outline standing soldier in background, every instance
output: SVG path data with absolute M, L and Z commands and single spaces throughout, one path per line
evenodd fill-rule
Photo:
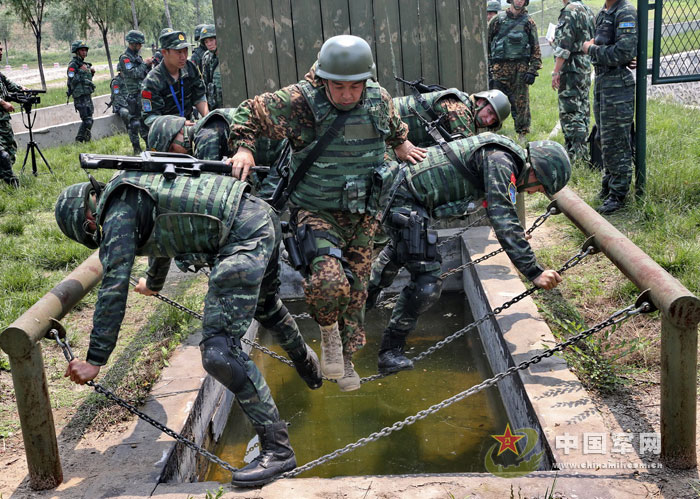
M 202 69 L 203 57 L 207 49 L 201 37 L 201 31 L 208 24 L 200 24 L 195 27 L 194 37 L 194 41 L 200 43 L 192 50 L 191 60 L 195 65 L 198 69 L 201 75 Z
M 0 72 L 0 179 L 13 187 L 19 187 L 19 182 L 12 169 L 15 159 L 17 146 L 11 124 L 11 118 L 10 113 L 14 111 L 14 107 L 7 99 L 9 92 L 17 92 L 25 88 L 11 81 L 4 75 Z M 2 59 L 3 49 L 0 45 L 0 60 Z
M 128 133 L 135 155 L 139 155 L 142 151 L 139 139 L 139 133 L 146 143 L 148 131 L 141 123 L 141 101 L 140 96 L 141 84 L 151 68 L 152 58 L 143 59 L 139 53 L 142 46 L 145 42 L 144 34 L 136 30 L 131 30 L 126 34 L 127 50 L 119 57 L 118 70 L 123 76 L 127 98 L 129 117 Z
M 562 0 L 564 5 L 560 13 L 553 43 L 553 53 L 556 61 L 552 75 L 552 88 L 558 90 L 559 118 L 565 141 L 567 151 L 572 161 L 588 159 L 587 141 L 590 116 L 589 95 L 591 74 L 590 65 L 590 57 L 582 52 L 583 43 L 593 37 L 595 29 L 593 11 L 580 0 Z
M 507 10 L 498 14 L 488 23 L 488 55 L 491 74 L 494 80 L 494 88 L 503 91 L 509 98 L 516 131 L 521 142 L 530 131 L 531 119 L 529 101 L 529 85 L 533 84 L 542 64 L 536 24 L 528 14 L 526 7 L 530 0 L 507 0 L 511 5 Z
M 200 38 L 207 47 L 207 52 L 204 54 L 202 62 L 202 77 L 206 90 L 208 103 L 210 111 L 222 107 L 223 103 L 221 80 L 217 50 L 217 43 L 215 25 L 205 25 L 201 31 Z
M 501 4 L 500 0 L 488 0 L 487 5 L 487 24 L 500 12 L 501 8 Z M 493 89 L 495 84 L 491 70 L 492 62 L 489 56 L 488 65 L 488 88 Z
M 633 64 L 637 50 L 637 10 L 626 0 L 606 0 L 604 8 L 598 13 L 595 22 L 595 38 L 583 43 L 583 52 L 589 55 L 595 70 L 594 101 L 594 115 L 600 134 L 604 171 L 601 191 L 599 195 L 605 201 L 598 211 L 602 214 L 609 214 L 620 209 L 629 190 L 632 176 L 632 147 L 630 137 L 634 114 L 635 80 L 633 74 L 627 66 Z
M 82 40 L 76 40 L 71 45 L 71 51 L 74 55 L 67 69 L 67 74 L 68 78 L 67 83 L 68 88 L 67 93 L 68 97 L 73 96 L 75 110 L 79 113 L 82 123 L 78 131 L 76 138 L 76 142 L 88 142 L 91 138 L 91 129 L 93 122 L 93 118 L 94 108 L 91 96 L 95 88 L 92 80 L 95 70 L 91 63 L 85 62 L 89 48 Z
M 188 124 L 192 124 L 193 106 L 196 107 L 201 116 L 205 116 L 209 112 L 206 100 L 205 89 L 198 70 L 193 62 L 188 60 L 188 50 L 190 46 L 183 31 L 171 31 L 163 33 L 158 40 L 163 54 L 163 62 L 148 73 L 141 86 L 142 110 L 142 120 L 148 128 L 156 117 L 164 115 L 174 115 L 186 118 Z
M 130 120 L 129 117 L 128 103 L 123 80 L 121 73 L 119 73 L 110 81 L 110 90 L 111 94 L 109 103 L 107 103 L 107 109 L 112 106 L 113 114 L 118 114 L 128 132 Z

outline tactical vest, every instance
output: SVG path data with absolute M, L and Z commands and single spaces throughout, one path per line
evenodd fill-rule
M 413 197 L 435 217 L 439 218 L 450 215 L 460 215 L 464 213 L 453 213 L 449 210 L 444 210 L 448 206 L 466 206 L 470 203 L 475 203 L 484 198 L 484 192 L 481 186 L 474 185 L 452 164 L 447 156 L 439 146 L 429 147 L 426 159 L 415 165 L 409 163 L 406 176 L 407 186 Z M 520 164 L 521 169 L 527 161 L 525 151 L 513 141 L 503 136 L 489 132 L 446 143 L 455 154 L 467 167 L 471 167 L 477 178 L 481 179 L 483 175 L 481 168 L 471 166 L 469 162 L 476 151 L 485 146 L 496 146 L 510 152 Z
M 203 65 L 203 76 L 205 77 L 206 93 L 210 111 L 221 107 L 223 103 L 221 76 L 218 59 L 217 55 L 209 53 L 211 55 L 205 55 L 202 65 Z
M 86 62 L 77 56 L 74 56 L 68 67 L 68 85 L 72 90 L 72 94 L 74 98 L 90 95 L 94 91 L 95 86 L 92 82 L 93 75 L 90 70 L 91 64 Z M 84 63 L 89 69 L 85 71 L 79 69 Z M 72 72 L 73 76 L 70 76 Z
M 235 179 L 218 175 L 202 174 L 198 177 L 178 176 L 173 180 L 169 180 L 159 173 L 146 173 L 135 171 L 128 171 L 120 173 L 108 183 L 98 202 L 96 218 L 100 225 L 104 224 L 105 209 L 110 199 L 121 186 L 128 185 L 141 190 L 148 194 L 156 204 L 154 227 L 146 242 L 138 250 L 138 254 L 159 257 L 182 257 L 189 262 L 207 262 L 217 255 L 220 248 L 228 236 L 238 209 L 242 195 L 248 188 L 246 184 Z
M 368 205 L 371 189 L 373 171 L 384 163 L 385 139 L 389 133 L 389 108 L 381 99 L 381 87 L 375 82 L 367 80 L 363 103 L 350 111 L 342 131 L 334 138 L 307 171 L 290 196 L 290 201 L 300 207 L 311 211 L 326 210 L 340 210 L 355 213 L 371 212 L 375 209 Z M 298 84 L 314 116 L 316 139 L 303 149 L 293 153 L 290 170 L 292 176 L 319 138 L 323 136 L 338 115 L 338 111 L 330 102 L 326 96 L 324 87 L 315 88 L 305 80 Z
M 148 65 L 144 62 L 142 56 L 134 52 L 128 49 L 120 56 L 120 60 L 118 65 L 118 69 L 123 75 L 125 95 L 140 95 L 141 83 L 149 71 Z
M 513 18 L 507 16 L 506 12 L 500 12 L 496 21 L 499 23 L 499 28 L 491 42 L 491 51 L 490 56 L 493 61 L 506 60 L 516 60 L 529 59 L 531 56 L 531 47 L 529 41 L 529 16 L 526 14 Z
M 434 145 L 434 141 L 428 134 L 423 124 L 410 109 L 412 108 L 419 112 L 422 117 L 428 121 L 432 121 L 435 119 L 430 116 L 423 106 L 413 94 L 408 96 L 393 98 L 393 103 L 403 122 L 407 124 L 409 128 L 408 139 L 415 145 L 419 147 L 425 147 Z M 433 92 L 422 94 L 422 96 L 433 111 L 437 114 L 436 105 L 440 100 L 448 96 L 453 96 L 463 103 L 470 111 L 473 115 L 473 104 L 469 95 L 455 88 L 451 88 L 443 91 Z M 450 134 L 458 133 L 452 127 L 456 122 L 445 121 L 444 125 Z M 476 133 L 476 130 L 470 130 L 471 134 Z

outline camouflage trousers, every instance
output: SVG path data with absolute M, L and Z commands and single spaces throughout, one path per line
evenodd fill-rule
M 265 379 L 255 364 L 241 349 L 240 340 L 246 332 L 256 314 L 266 270 L 280 241 L 279 222 L 269 206 L 253 197 L 244 194 L 229 235 L 222 247 L 210 274 L 208 291 L 205 300 L 202 337 L 204 341 L 218 335 L 230 338 L 229 347 L 233 361 L 243 367 L 247 379 L 235 390 L 236 398 L 244 411 L 254 424 L 263 425 L 279 421 L 279 414 Z
M 13 172 L 12 167 L 15 161 L 16 152 L 17 146 L 12 129 L 9 115 L 7 115 L 7 119 L 0 120 L 0 180 L 10 184 L 16 178 Z
M 514 122 L 516 134 L 526 134 L 530 132 L 531 117 L 529 101 L 529 86 L 522 81 L 522 77 L 528 71 L 528 66 L 527 62 L 511 61 L 493 62 L 492 70 L 494 81 L 494 89 L 501 90 L 509 99 L 511 106 L 511 112 Z
M 123 122 L 127 132 L 129 131 L 130 121 L 130 117 L 128 109 L 124 107 L 120 107 L 118 108 L 113 110 L 113 113 L 118 115 L 122 122 Z
M 558 91 L 558 98 L 559 118 L 567 151 L 572 161 L 577 160 L 589 160 L 587 140 L 590 121 L 590 106 L 589 102 L 590 80 L 590 73 L 563 72 L 560 76 L 560 85 Z
M 344 353 L 354 353 L 363 347 L 366 342 L 364 324 L 364 308 L 367 295 L 367 287 L 371 266 L 373 237 L 378 225 L 374 216 L 366 214 L 353 214 L 341 211 L 312 213 L 301 209 L 298 214 L 298 225 L 308 224 L 314 231 L 323 231 L 337 241 L 337 246 L 322 234 L 315 235 L 316 244 L 319 249 L 323 248 L 338 247 L 342 252 L 344 262 L 330 255 L 318 256 L 312 260 L 309 274 L 304 284 L 305 297 L 312 316 L 322 326 L 328 326 L 338 321 Z
M 623 78 L 619 75 L 604 75 L 596 76 L 594 88 L 594 116 L 599 129 L 604 169 L 603 190 L 613 196 L 622 199 L 626 196 L 629 190 L 633 171 L 631 135 L 631 128 L 634 116 L 634 105 L 635 91 L 634 80 Z
M 133 148 L 136 150 L 141 149 L 139 138 L 139 134 L 147 145 L 148 129 L 143 123 L 141 119 L 141 99 L 140 94 L 132 94 L 127 97 L 127 101 L 129 117 L 129 121 L 127 127 L 128 135 Z
M 82 123 L 79 128 L 76 138 L 76 142 L 87 142 L 91 140 L 91 130 L 93 123 L 93 118 L 94 108 L 91 96 L 88 95 L 78 97 L 74 97 L 74 105 L 75 109 L 79 114 Z

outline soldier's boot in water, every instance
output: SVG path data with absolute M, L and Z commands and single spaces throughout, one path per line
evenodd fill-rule
M 320 363 L 317 354 L 305 343 L 302 347 L 289 352 L 290 358 L 294 364 L 298 374 L 311 389 L 316 389 L 321 387 L 323 382 Z
M 239 487 L 258 487 L 270 482 L 283 473 L 296 468 L 296 461 L 294 452 L 289 441 L 286 421 L 280 421 L 275 423 L 264 425 L 254 425 L 254 428 L 260 439 L 260 454 L 249 464 L 233 473 L 232 478 L 232 485 Z
M 331 379 L 338 379 L 344 376 L 344 364 L 342 352 L 342 344 L 337 321 L 329 326 L 320 326 L 321 336 L 321 367 L 323 375 Z
M 358 390 L 361 385 L 361 381 L 359 375 L 354 369 L 354 365 L 352 362 L 352 353 L 347 353 L 343 352 L 344 368 L 344 376 L 337 381 L 340 390 L 344 392 Z
M 389 374 L 405 370 L 413 369 L 413 362 L 405 356 L 404 351 L 406 339 L 409 333 L 388 328 L 383 333 L 378 359 L 378 369 L 381 374 Z

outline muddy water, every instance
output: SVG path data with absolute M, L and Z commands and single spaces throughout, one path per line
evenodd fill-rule
M 290 439 L 299 465 L 309 462 L 442 401 L 480 382 L 491 375 L 480 341 L 473 332 L 419 362 L 414 370 L 362 385 L 360 390 L 342 393 L 335 384 L 326 382 L 319 390 L 310 391 L 293 369 L 256 350 L 253 358 L 264 374 L 283 418 L 289 422 Z M 329 477 L 351 475 L 483 472 L 485 452 L 496 442 L 490 435 L 502 433 L 506 425 L 505 411 L 495 390 L 491 388 L 459 402 L 401 430 L 308 471 L 299 477 Z M 408 356 L 414 356 L 473 320 L 461 294 L 445 294 L 437 305 L 421 317 L 418 329 L 410 336 Z M 240 467 L 257 455 L 257 435 L 235 403 L 216 453 L 234 466 Z M 367 313 L 368 344 L 353 359 L 360 377 L 376 373 L 376 359 L 380 335 L 388 320 L 391 311 L 383 309 Z M 319 329 L 312 320 L 299 320 L 303 335 L 320 355 Z M 208 472 L 207 480 L 230 481 L 230 474 L 213 465 Z M 268 333 L 262 330 L 258 341 L 278 352 L 283 353 Z M 294 314 L 305 310 L 303 303 L 287 304 Z

